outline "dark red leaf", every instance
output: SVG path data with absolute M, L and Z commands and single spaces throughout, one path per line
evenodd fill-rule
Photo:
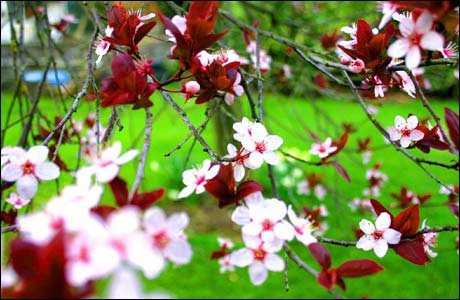
M 323 286 L 329 290 L 333 288 L 333 286 L 335 283 L 331 275 L 331 274 L 324 270 L 320 270 L 322 271 L 318 274 L 318 283 Z
M 332 164 L 338 172 L 343 178 L 349 182 L 351 182 L 351 180 L 347 172 L 339 162 L 335 161 L 333 161 Z
M 133 198 L 132 202 L 129 203 L 136 206 L 138 206 L 141 210 L 145 210 L 150 207 L 163 196 L 165 192 L 165 188 L 161 188 L 150 192 L 147 192 L 138 194 L 136 193 Z
M 327 248 L 323 245 L 319 243 L 313 243 L 308 246 L 308 247 L 312 255 L 318 263 L 319 263 L 323 270 L 328 270 L 331 266 L 331 257 L 329 252 Z
M 374 199 L 370 199 L 370 201 L 375 212 L 377 216 L 384 212 L 388 213 L 389 214 L 392 221 L 392 224 L 394 218 L 390 211 L 385 208 L 380 202 Z
M 128 191 L 127 184 L 124 180 L 117 176 L 113 180 L 109 182 L 109 185 L 114 196 L 116 202 L 119 207 L 121 207 L 127 204 L 128 200 Z
M 402 238 L 410 236 L 415 234 L 419 227 L 420 220 L 419 209 L 419 205 L 414 205 L 399 213 L 392 221 L 391 227 L 398 231 L 402 234 Z
M 96 214 L 104 220 L 107 220 L 109 215 L 113 212 L 117 210 L 117 208 L 111 206 L 105 205 L 99 205 L 99 206 L 91 208 L 91 212 L 95 213 Z
M 236 198 L 240 200 L 244 198 L 253 193 L 262 191 L 263 189 L 262 185 L 260 185 L 257 181 L 251 180 L 243 182 L 237 187 Z
M 217 19 L 218 15 L 218 8 L 219 4 L 218 1 L 194 1 L 190 6 L 187 16 L 186 24 L 188 33 L 189 33 L 193 40 L 198 42 L 199 40 L 210 33 L 213 29 Z
M 134 44 L 138 44 L 150 31 L 156 24 L 156 22 L 155 21 L 151 21 L 151 22 L 141 25 L 137 30 L 134 37 Z
M 374 35 L 373 35 L 371 26 L 365 21 L 361 19 L 358 19 L 357 24 L 357 30 L 356 35 L 358 43 L 359 44 L 366 44 L 370 42 Z
M 459 116 L 457 113 L 446 107 L 444 108 L 445 114 L 445 118 L 447 126 L 449 131 L 449 135 L 451 140 L 454 144 L 456 147 L 458 151 L 459 149 Z
M 379 272 L 385 269 L 377 263 L 371 260 L 367 259 L 360 259 L 358 260 L 353 260 L 347 261 L 342 264 L 337 268 L 338 276 L 341 277 L 360 277 L 374 274 Z
M 396 253 L 405 259 L 415 264 L 425 266 L 426 262 L 430 262 L 430 261 L 425 252 L 423 247 L 423 243 L 418 240 L 414 240 L 410 241 L 403 241 L 393 247 Z

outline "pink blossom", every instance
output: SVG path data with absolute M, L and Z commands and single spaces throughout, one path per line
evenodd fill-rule
M 422 56 L 421 50 L 439 51 L 443 52 L 444 37 L 436 31 L 432 30 L 433 24 L 433 17 L 430 12 L 424 11 L 415 22 L 414 15 L 407 16 L 402 16 L 398 19 L 400 23 L 399 28 L 402 36 L 389 47 L 387 52 L 390 57 L 397 58 L 405 57 L 406 65 L 409 69 L 414 69 L 420 64 Z
M 423 234 L 423 245 L 425 252 L 433 258 L 437 256 L 437 252 L 436 254 L 431 248 L 438 248 L 437 237 L 438 234 L 434 232 L 430 232 L 428 233 Z M 422 224 L 421 230 L 431 228 L 427 226 L 426 225 L 426 219 L 425 219 Z
M 182 90 L 184 93 L 183 95 L 187 100 L 194 96 L 195 94 L 199 92 L 200 88 L 200 86 L 198 82 L 196 81 L 189 81 L 182 86 Z
M 33 146 L 27 151 L 17 149 L 7 157 L 9 162 L 4 165 L 1 171 L 1 177 L 4 181 L 11 182 L 16 182 L 17 191 L 20 196 L 25 199 L 29 199 L 33 198 L 37 190 L 39 181 L 47 181 L 55 179 L 60 176 L 60 171 L 57 165 L 51 162 L 46 162 L 49 150 L 46 146 Z
M 388 131 L 391 140 L 400 142 L 401 147 L 406 148 L 410 145 L 412 141 L 416 142 L 424 138 L 424 134 L 421 130 L 416 129 L 418 125 L 418 118 L 413 115 L 408 118 L 407 121 L 399 115 L 395 117 L 395 127 L 390 128 Z
M 6 200 L 7 203 L 9 203 L 15 207 L 13 208 L 19 209 L 30 203 L 31 200 L 29 199 L 25 199 L 18 195 L 14 193 L 11 193 L 9 197 Z
M 245 267 L 249 266 L 249 274 L 251 282 L 255 285 L 260 285 L 268 278 L 268 271 L 279 272 L 283 271 L 285 267 L 284 260 L 269 249 L 267 249 L 259 238 L 247 237 L 243 234 L 243 239 L 245 243 L 246 247 L 235 251 L 230 254 L 230 260 L 232 265 L 239 267 Z
M 397 12 L 397 5 L 393 3 L 390 1 L 382 1 L 381 4 L 381 10 L 383 15 L 378 27 L 379 31 L 380 30 L 392 19 L 393 14 Z
M 171 20 L 171 21 L 177 28 L 181 33 L 182 34 L 184 34 L 187 28 L 186 22 L 186 18 L 178 15 L 175 15 Z M 176 46 L 176 40 L 174 36 L 171 32 L 171 31 L 167 29 L 166 28 L 165 33 L 168 37 L 168 40 L 174 43 L 174 44 L 170 49 L 171 54 L 172 54 Z
M 208 181 L 216 176 L 219 171 L 220 166 L 217 164 L 211 166 L 211 161 L 207 159 L 203 161 L 202 167 L 196 167 L 196 168 L 184 171 L 182 175 L 183 179 L 183 183 L 187 186 L 179 193 L 178 198 L 183 198 L 187 197 L 193 193 L 200 194 L 205 191 L 205 185 Z
M 224 273 L 228 271 L 231 272 L 235 271 L 234 270 L 234 266 L 232 263 L 231 258 L 231 254 L 228 254 L 218 259 L 218 262 L 220 266 L 220 273 Z
M 107 54 L 109 52 L 111 45 L 112 44 L 108 42 L 100 38 L 100 39 L 95 51 L 96 55 L 98 55 L 98 59 L 96 60 L 96 64 L 99 64 L 101 61 L 103 56 Z M 114 28 L 107 26 L 105 30 L 105 37 L 111 37 L 113 32 Z
M 102 154 L 92 157 L 92 165 L 88 167 L 81 168 L 77 174 L 77 177 L 95 175 L 98 182 L 103 182 L 101 183 L 109 182 L 116 177 L 120 170 L 120 166 L 132 160 L 140 152 L 137 150 L 130 150 L 125 153 L 121 155 L 121 142 L 116 142 L 113 146 L 105 148 L 101 153 Z
M 395 72 L 400 82 L 401 87 L 410 97 L 415 98 L 416 92 L 415 86 L 412 80 L 408 74 L 404 71 L 397 71 Z
M 296 239 L 302 243 L 307 246 L 312 243 L 317 242 L 316 238 L 312 235 L 313 229 L 313 224 L 307 219 L 298 217 L 293 210 L 291 204 L 290 206 L 289 204 L 287 213 L 290 221 L 294 229 L 294 232 Z
M 231 162 L 233 166 L 234 171 L 234 175 L 235 181 L 239 182 L 240 181 L 244 178 L 245 174 L 245 170 L 244 163 L 248 156 L 249 152 L 243 148 L 239 152 L 238 149 L 232 144 L 228 144 L 227 147 L 228 154 L 224 157 L 231 159 L 235 159 L 237 160 Z
M 365 219 L 362 220 L 359 224 L 361 231 L 365 233 L 358 241 L 356 247 L 365 251 L 368 251 L 373 249 L 376 255 L 381 258 L 387 253 L 388 248 L 388 244 L 399 244 L 401 237 L 401 233 L 391 228 L 390 227 L 391 223 L 391 219 L 389 214 L 383 211 L 378 217 L 376 221 L 375 225 L 371 222 Z
M 349 68 L 351 72 L 358 74 L 363 73 L 361 72 L 365 71 L 365 62 L 360 59 L 355 59 L 357 60 L 353 60 L 349 65 Z
M 321 158 L 324 158 L 328 156 L 337 150 L 337 146 L 332 146 L 332 140 L 329 136 L 325 141 L 324 143 L 313 143 L 311 148 L 309 151 L 310 154 L 317 155 Z
M 458 59 L 459 52 L 458 47 L 454 42 L 450 41 L 446 47 L 442 49 L 442 54 L 444 58 L 452 58 L 457 57 Z
M 192 250 L 183 233 L 183 231 L 190 221 L 186 213 L 176 213 L 167 218 L 162 210 L 159 208 L 154 207 L 147 210 L 144 215 L 143 221 L 144 227 L 150 239 L 151 246 L 161 252 L 165 258 L 176 264 L 181 265 L 190 262 L 192 255 Z
M 225 93 L 224 99 L 227 104 L 227 105 L 231 105 L 234 103 L 235 95 L 238 97 L 242 95 L 243 95 L 244 91 L 243 87 L 240 85 L 241 79 L 241 74 L 239 73 L 237 73 L 236 78 L 234 84 L 233 82 L 232 90 L 234 94 L 230 93 Z

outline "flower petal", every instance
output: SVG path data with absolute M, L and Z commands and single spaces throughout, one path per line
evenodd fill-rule
M 405 128 L 406 126 L 406 120 L 402 117 L 398 115 L 399 116 L 396 116 L 394 121 L 395 127 L 397 130 L 401 130 Z
M 45 181 L 52 180 L 58 178 L 60 174 L 60 170 L 58 166 L 55 164 L 51 162 L 44 162 L 37 165 L 34 172 L 37 177 L 41 180 Z
M 245 164 L 248 168 L 255 169 L 260 168 L 264 161 L 264 158 L 262 154 L 258 152 L 252 152 L 247 160 L 245 160 Z
M 384 257 L 388 250 L 388 245 L 387 241 L 383 239 L 380 239 L 375 242 L 374 249 L 375 254 L 380 258 Z
M 375 224 L 377 230 L 384 230 L 389 228 L 391 224 L 391 218 L 389 214 L 385 212 L 382 212 L 378 217 Z
M 401 236 L 402 234 L 399 232 L 391 228 L 388 229 L 383 232 L 383 237 L 387 242 L 389 244 L 397 244 L 400 242 Z
M 418 130 L 413 130 L 410 134 L 410 139 L 414 141 L 418 141 L 423 139 L 424 137 L 424 133 L 422 131 Z
M 401 147 L 406 148 L 411 144 L 412 140 L 409 136 L 404 136 L 400 139 L 400 143 Z
M 262 231 L 262 227 L 260 223 L 252 222 L 248 224 L 247 224 L 242 227 L 242 233 L 245 234 L 255 236 L 259 235 Z
M 47 159 L 49 150 L 48 149 L 46 146 L 42 146 L 41 145 L 37 146 L 34 146 L 30 148 L 27 152 L 26 156 L 29 161 L 33 163 L 38 163 L 43 162 Z
M 192 250 L 188 242 L 185 240 L 177 238 L 172 240 L 165 249 L 164 252 L 165 256 L 170 260 L 176 264 L 186 264 L 191 261 L 192 255 Z
M 264 261 L 264 264 L 267 269 L 271 271 L 278 272 L 284 270 L 285 264 L 283 259 L 277 255 L 275 254 L 267 254 Z
M 411 130 L 415 129 L 418 125 L 418 120 L 417 116 L 413 115 L 411 115 L 407 120 L 407 129 Z
M 23 198 L 25 198 L 29 199 L 33 198 L 36 193 L 38 186 L 38 182 L 36 178 L 32 175 L 25 175 L 20 178 L 16 181 L 18 194 Z
M 149 208 L 145 213 L 143 217 L 143 224 L 146 229 L 148 232 L 152 232 L 156 230 L 160 230 L 164 225 L 166 221 L 166 217 L 165 214 L 162 209 L 155 207 L 151 208 Z
M 432 14 L 428 11 L 425 10 L 418 18 L 415 24 L 415 29 L 418 34 L 422 34 L 427 32 L 431 30 L 433 23 L 433 18 Z
M 117 164 L 113 163 L 112 164 L 108 164 L 107 166 L 97 168 L 96 171 L 96 178 L 99 182 L 104 183 L 109 182 L 116 177 L 119 171 L 119 167 Z
M 255 262 L 249 266 L 249 273 L 250 279 L 253 284 L 257 286 L 262 284 L 266 279 L 268 275 L 268 273 L 267 269 L 262 262 Z
M 266 162 L 271 165 L 277 165 L 279 163 L 280 159 L 278 155 L 275 152 L 271 151 L 267 151 L 263 153 L 263 157 L 265 161 Z
M 170 216 L 167 221 L 167 225 L 170 230 L 175 233 L 180 233 L 187 227 L 189 223 L 189 219 L 188 215 L 184 212 L 179 212 L 181 213 L 175 213 Z
M 1 176 L 2 180 L 9 182 L 14 182 L 18 180 L 23 174 L 23 170 L 19 165 L 11 163 L 10 163 L 6 165 L 1 169 Z
M 273 151 L 279 148 L 283 143 L 283 139 L 280 137 L 276 135 L 268 135 L 264 140 L 265 145 L 267 150 L 271 150 Z
M 278 222 L 274 227 L 274 233 L 276 237 L 280 239 L 289 241 L 293 239 L 294 237 L 294 228 L 289 223 L 285 221 L 280 221 L 282 222 Z
M 181 191 L 178 196 L 178 199 L 185 198 L 189 196 L 194 192 L 195 188 L 195 186 L 190 185 L 188 186 L 187 186 L 183 189 Z
M 137 150 L 130 150 L 128 151 L 119 157 L 115 159 L 115 163 L 118 165 L 121 165 L 126 163 L 130 161 L 136 157 L 139 153 L 139 151 Z
M 245 225 L 250 223 L 251 219 L 249 214 L 249 210 L 247 207 L 243 206 L 238 206 L 233 212 L 231 218 L 231 220 L 235 223 L 239 225 Z
M 406 66 L 411 70 L 415 68 L 420 64 L 421 60 L 421 53 L 420 48 L 416 45 L 415 45 L 411 47 L 407 53 L 406 57 L 405 55 Z
M 420 41 L 420 45 L 423 49 L 433 51 L 443 51 L 444 42 L 444 38 L 442 35 L 435 31 L 430 31 L 424 35 Z
M 363 235 L 358 241 L 356 245 L 357 248 L 365 251 L 369 251 L 370 250 L 374 247 L 375 241 L 373 237 L 369 235 Z
M 230 258 L 231 264 L 236 266 L 239 267 L 245 267 L 251 264 L 254 260 L 254 256 L 252 251 L 246 248 L 245 248 L 234 251 L 230 254 Z
M 375 231 L 375 227 L 373 223 L 366 219 L 364 219 L 360 221 L 359 226 L 361 230 L 362 231 L 366 234 L 371 234 Z
M 411 45 L 409 40 L 405 38 L 400 38 L 390 45 L 387 52 L 388 56 L 395 58 L 400 58 L 406 56 L 407 53 Z

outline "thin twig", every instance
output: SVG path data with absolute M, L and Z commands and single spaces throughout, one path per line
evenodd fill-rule
M 145 108 L 146 116 L 146 122 L 144 134 L 144 141 L 143 145 L 140 159 L 137 170 L 136 176 L 131 190 L 129 196 L 129 201 L 133 201 L 132 200 L 139 187 L 141 181 L 144 175 L 146 159 L 151 142 L 152 120 L 152 113 L 150 108 Z

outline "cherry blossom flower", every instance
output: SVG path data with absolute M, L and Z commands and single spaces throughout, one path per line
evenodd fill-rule
M 95 52 L 97 56 L 98 54 L 98 59 L 96 60 L 96 64 L 99 64 L 104 56 L 109 52 L 111 45 L 111 43 L 106 41 L 101 38 L 97 46 Z M 111 37 L 113 32 L 114 28 L 107 26 L 105 30 L 105 37 Z
M 213 178 L 218 174 L 220 166 L 217 164 L 211 166 L 211 161 L 207 159 L 203 161 L 202 167 L 196 167 L 196 168 L 184 171 L 182 175 L 183 177 L 183 183 L 187 186 L 179 193 L 178 198 L 183 198 L 187 197 L 193 193 L 200 194 L 205 191 L 205 185 L 209 180 Z
M 9 197 L 6 200 L 7 203 L 9 203 L 15 207 L 13 208 L 19 209 L 25 206 L 30 203 L 31 200 L 29 199 L 25 199 L 18 195 L 14 193 L 11 193 Z
M 405 91 L 410 97 L 415 98 L 416 93 L 416 89 L 414 84 L 412 80 L 408 74 L 404 71 L 397 71 L 395 72 L 401 84 L 403 91 Z
M 243 117 L 242 121 L 241 122 L 237 122 L 233 124 L 233 128 L 236 132 L 233 136 L 235 140 L 239 141 L 240 143 L 243 139 L 250 138 L 251 136 L 253 125 L 257 123 L 255 122 L 251 122 L 247 117 Z
M 259 195 L 255 195 L 245 202 L 247 206 L 240 206 L 236 208 L 232 215 L 232 220 L 236 223 L 243 226 L 242 231 L 244 235 L 256 237 L 260 236 L 262 241 L 266 243 L 279 242 L 274 240 L 292 240 L 294 236 L 294 228 L 287 222 L 283 220 L 287 213 L 286 204 L 282 201 L 275 199 L 264 200 Z
M 145 229 L 150 238 L 152 246 L 157 249 L 163 254 L 165 258 L 176 264 L 181 265 L 190 262 L 192 255 L 192 250 L 188 242 L 185 238 L 183 231 L 190 221 L 186 213 L 176 213 L 167 218 L 162 210 L 159 208 L 154 207 L 147 210 L 144 215 L 143 222 Z
M 450 41 L 446 47 L 442 49 L 442 54 L 444 58 L 453 58 L 457 57 L 458 59 L 459 51 L 458 47 L 454 42 Z
M 406 148 L 410 145 L 412 141 L 416 142 L 424 138 L 424 134 L 421 130 L 416 129 L 418 125 L 418 118 L 413 115 L 408 118 L 407 121 L 399 115 L 395 117 L 395 127 L 389 128 L 388 132 L 392 141 L 399 141 L 402 148 Z
M 233 144 L 228 144 L 227 147 L 228 154 L 224 157 L 231 159 L 235 159 L 236 160 L 231 162 L 233 167 L 235 181 L 239 182 L 240 181 L 244 178 L 245 174 L 245 170 L 244 163 L 245 161 L 248 157 L 249 152 L 243 148 L 239 152 L 237 149 Z
M 272 251 L 264 247 L 264 245 L 260 239 L 256 238 L 249 238 L 243 235 L 243 239 L 245 243 L 246 247 L 233 252 L 230 255 L 231 264 L 240 267 L 244 267 L 249 266 L 249 274 L 251 282 L 255 285 L 260 285 L 268 278 L 268 271 L 279 272 L 284 270 L 285 265 L 283 259 Z
M 371 203 L 370 200 L 366 199 L 354 198 L 348 205 L 353 211 L 360 210 L 366 211 L 373 212 L 373 208 Z
M 358 241 L 356 247 L 365 251 L 373 249 L 376 255 L 381 258 L 387 253 L 388 248 L 388 244 L 399 244 L 401 237 L 401 233 L 391 228 L 390 227 L 391 223 L 391 219 L 389 213 L 383 212 L 377 217 L 375 225 L 368 220 L 364 219 L 359 223 L 360 228 L 364 234 Z
M 382 12 L 383 15 L 378 27 L 379 31 L 380 30 L 392 19 L 393 14 L 397 12 L 397 10 L 398 6 L 390 1 L 382 1 L 380 4 L 380 8 Z
M 434 232 L 431 232 L 423 234 L 423 243 L 424 251 L 433 258 L 437 256 L 437 252 L 436 254 L 431 248 L 436 248 L 438 247 L 437 240 L 437 236 L 438 234 Z M 425 219 L 422 224 L 422 230 L 426 229 L 431 227 L 426 226 L 426 219 Z
M 372 151 L 367 150 L 365 151 L 364 151 L 362 155 L 363 163 L 364 164 L 368 164 L 370 162 L 372 155 Z
M 60 171 L 57 165 L 51 162 L 46 162 L 49 150 L 46 146 L 33 146 L 26 152 L 23 150 L 15 150 L 14 155 L 9 155 L 9 162 L 4 165 L 1 171 L 1 177 L 4 181 L 11 182 L 16 182 L 18 194 L 23 198 L 28 199 L 33 198 L 37 190 L 39 181 L 47 181 L 55 179 L 60 176 Z
M 2 166 L 7 163 L 10 162 L 10 156 L 21 155 L 25 152 L 24 151 L 22 148 L 14 146 L 7 146 L 1 149 L 1 164 L 0 166 Z
M 200 86 L 198 82 L 196 81 L 189 81 L 182 86 L 183 95 L 186 99 L 187 100 L 194 96 L 195 94 L 199 92 L 200 88 Z
M 82 168 L 79 171 L 77 177 L 90 175 L 95 175 L 98 182 L 102 182 L 103 183 L 108 182 L 115 178 L 119 172 L 120 166 L 130 161 L 138 155 L 139 151 L 134 149 L 128 151 L 122 155 L 120 155 L 121 151 L 121 142 L 116 142 L 113 146 L 105 148 L 99 156 L 92 157 L 92 165 L 88 167 Z
M 226 249 L 230 249 L 234 247 L 234 243 L 231 240 L 220 237 L 216 238 L 218 239 L 218 243 L 220 247 L 224 247 L 224 245 Z
M 307 246 L 312 243 L 317 242 L 316 238 L 312 235 L 313 229 L 313 223 L 308 220 L 304 218 L 299 218 L 295 213 L 293 210 L 291 204 L 290 206 L 289 204 L 287 213 L 290 221 L 293 226 L 296 239 L 302 243 Z
M 269 135 L 267 131 L 264 126 L 260 123 L 255 123 L 252 127 L 251 132 L 249 137 L 244 138 L 241 142 L 243 146 L 249 153 L 248 159 L 244 161 L 245 166 L 251 169 L 255 169 L 260 168 L 264 161 L 271 165 L 275 165 L 279 163 L 279 158 L 274 151 L 278 149 L 282 145 L 283 141 L 281 137 L 274 135 Z
M 349 68 L 351 72 L 358 74 L 362 73 L 365 69 L 365 63 L 361 59 L 357 59 L 352 61 L 349 64 Z
M 234 95 L 231 93 L 225 93 L 224 99 L 227 104 L 227 105 L 231 105 L 234 103 L 235 95 L 238 96 L 237 97 L 241 96 L 244 92 L 244 90 L 242 86 L 240 85 L 241 79 L 241 74 L 239 73 L 237 73 L 236 78 L 233 84 L 232 88 L 232 92 L 236 94 Z
M 374 96 L 375 98 L 382 97 L 382 98 L 386 95 L 384 95 L 386 88 L 382 81 L 377 74 L 376 76 L 374 76 L 375 85 L 374 86 Z
M 425 10 L 418 18 L 415 22 L 414 15 L 398 17 L 400 24 L 399 29 L 402 36 L 391 45 L 389 47 L 387 52 L 390 57 L 397 58 L 405 57 L 406 66 L 410 69 L 414 69 L 420 64 L 422 56 L 421 50 L 439 51 L 443 52 L 444 38 L 442 35 L 432 29 L 433 25 L 433 17 L 431 13 Z
M 187 28 L 186 23 L 186 18 L 178 15 L 175 15 L 171 20 L 172 22 L 177 28 L 181 33 L 183 35 L 185 32 Z M 170 30 L 166 29 L 165 32 L 165 34 L 169 37 L 168 40 L 174 43 L 176 43 L 176 40 L 174 36 L 171 32 Z M 171 54 L 176 46 L 176 45 L 174 45 L 171 49 Z
M 332 146 L 332 140 L 329 136 L 325 141 L 324 143 L 313 143 L 311 148 L 309 152 L 310 154 L 317 155 L 321 158 L 324 158 L 328 156 L 332 153 L 337 150 L 337 146 Z
M 234 266 L 232 263 L 231 258 L 231 254 L 228 254 L 218 259 L 218 262 L 220 266 L 220 273 L 224 273 L 228 271 L 231 272 L 235 271 L 234 270 Z

